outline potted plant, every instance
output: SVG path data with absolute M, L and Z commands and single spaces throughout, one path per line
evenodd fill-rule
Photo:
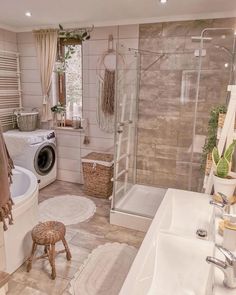
M 58 104 L 53 106 L 52 108 L 51 106 L 51 110 L 54 115 L 54 122 L 56 123 L 56 127 L 58 124 L 59 126 L 63 125 L 63 123 L 65 120 L 66 107 L 59 102 Z
M 219 193 L 219 192 L 224 194 L 225 195 L 229 198 L 233 196 L 235 188 L 236 188 L 236 178 L 234 178 L 230 175 L 232 163 L 232 157 L 235 150 L 236 144 L 236 140 L 234 140 L 225 150 L 222 156 L 219 155 L 219 151 L 215 146 L 212 152 L 213 166 L 214 172 L 213 176 L 214 190 L 215 194 Z
M 220 105 L 215 107 L 211 110 L 208 125 L 207 135 L 203 149 L 201 163 L 201 167 L 203 171 L 205 168 L 205 175 L 209 175 L 211 169 L 212 163 L 212 151 L 215 146 L 216 146 L 217 138 L 217 132 L 219 120 L 221 115 L 225 115 L 227 111 L 227 107 L 224 105 Z

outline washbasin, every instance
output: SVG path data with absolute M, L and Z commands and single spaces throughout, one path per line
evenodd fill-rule
M 214 220 L 214 206 L 209 204 L 209 195 L 205 194 L 173 189 L 168 189 L 166 193 L 163 206 L 162 215 L 160 218 L 160 230 L 169 232 L 176 235 L 189 236 L 194 238 L 198 238 L 195 232 L 199 229 L 205 230 L 207 233 L 206 239 L 213 240 Z
M 206 256 L 214 256 L 214 229 L 215 211 L 214 206 L 209 204 L 210 197 L 206 194 L 192 192 L 174 189 L 168 189 L 147 233 L 123 285 L 119 295 L 135 294 L 136 295 L 212 295 L 212 287 L 213 267 L 206 263 Z M 198 229 L 204 229 L 207 233 L 207 237 L 201 238 L 195 234 Z
M 142 269 L 138 275 L 134 289 L 132 290 L 132 294 L 139 295 L 203 295 L 208 295 L 212 294 L 213 271 L 213 267 L 205 262 L 208 255 L 214 255 L 214 243 L 210 241 L 197 240 L 186 237 L 183 237 L 166 233 L 159 233 L 157 244 L 155 248 L 155 254 L 150 252 L 149 258 L 152 258 L 153 270 L 147 271 L 150 266 L 150 261 L 146 260 L 143 264 L 147 263 L 147 266 L 144 265 Z

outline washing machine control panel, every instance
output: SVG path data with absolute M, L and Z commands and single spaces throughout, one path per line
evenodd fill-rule
M 49 140 L 50 139 L 55 138 L 55 132 L 54 131 L 52 132 L 47 135 L 47 139 Z

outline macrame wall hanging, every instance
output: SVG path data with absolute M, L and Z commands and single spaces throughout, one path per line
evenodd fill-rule
M 108 45 L 108 49 L 106 50 L 98 61 L 97 74 L 99 82 L 99 92 L 97 106 L 97 121 L 100 129 L 108 133 L 114 133 L 114 122 L 115 100 L 115 80 L 116 58 L 116 51 L 113 46 L 113 36 L 109 34 Z

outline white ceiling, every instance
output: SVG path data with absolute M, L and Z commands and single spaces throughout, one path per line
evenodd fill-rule
M 0 0 L 0 26 L 8 28 L 17 31 L 22 31 L 29 30 L 36 27 L 45 27 L 51 25 L 58 25 L 58 23 L 70 25 L 89 25 L 93 24 L 98 26 L 107 25 L 139 23 L 158 21 L 199 18 L 236 16 L 236 0 L 168 0 L 167 5 L 160 4 L 159 0 L 19 0 Z M 25 11 L 30 11 L 32 15 L 31 19 L 25 16 Z

